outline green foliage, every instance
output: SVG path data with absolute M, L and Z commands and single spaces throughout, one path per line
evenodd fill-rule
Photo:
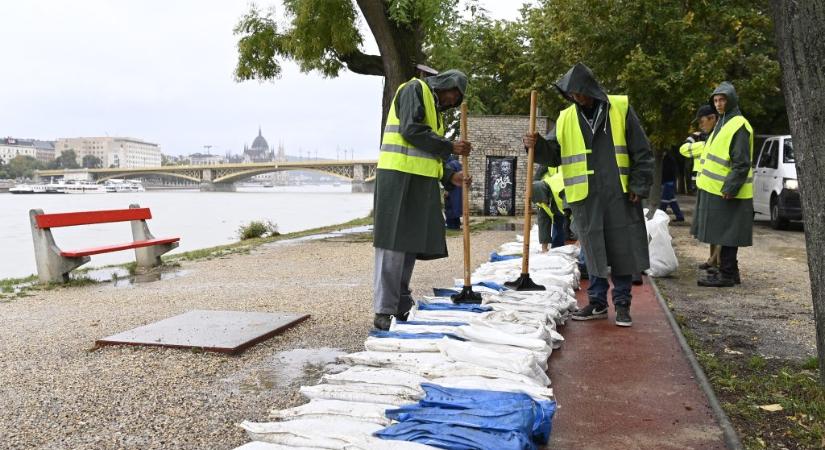
M 60 155 L 55 160 L 50 163 L 48 168 L 53 169 L 74 169 L 81 168 L 77 161 L 77 157 L 75 151 L 71 149 L 62 151 Z
M 10 160 L 7 164 L 0 166 L 0 178 L 8 178 L 12 179 L 23 178 L 32 178 L 35 170 L 43 169 L 44 167 L 42 163 L 33 157 L 26 155 L 18 155 Z
M 270 221 L 253 221 L 248 224 L 239 226 L 238 235 L 240 240 L 260 238 L 267 236 L 276 236 L 280 234 L 278 231 L 278 226 Z
M 98 168 L 103 167 L 103 161 L 98 157 L 93 155 L 87 154 L 82 159 L 82 164 L 81 164 L 83 168 Z

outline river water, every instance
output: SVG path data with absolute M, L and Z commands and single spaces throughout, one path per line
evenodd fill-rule
M 46 213 L 50 213 L 127 208 L 132 202 L 151 209 L 153 218 L 147 222 L 154 237 L 180 236 L 180 245 L 173 253 L 220 245 L 237 241 L 237 229 L 255 219 L 276 223 L 281 234 L 341 223 L 366 216 L 373 207 L 372 194 L 352 194 L 349 183 L 338 186 L 292 186 L 268 188 L 239 188 L 237 193 L 210 193 L 195 191 L 152 191 L 137 193 L 79 194 L 53 195 L 17 195 L 0 193 L 0 278 L 21 277 L 36 273 L 36 269 L 29 217 L 29 209 L 41 209 Z M 128 242 L 132 240 L 129 222 L 121 222 L 52 229 L 56 242 L 62 249 L 76 249 Z M 92 261 L 85 266 L 99 266 L 134 261 L 134 250 L 92 256 Z

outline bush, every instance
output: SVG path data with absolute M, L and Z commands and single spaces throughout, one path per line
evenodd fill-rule
M 240 240 L 244 240 L 269 236 L 276 236 L 280 234 L 278 231 L 278 226 L 270 221 L 253 221 L 248 224 L 240 226 L 238 230 L 238 236 Z

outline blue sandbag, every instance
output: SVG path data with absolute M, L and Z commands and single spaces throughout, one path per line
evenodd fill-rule
M 373 330 L 369 331 L 369 336 L 380 338 L 411 339 L 441 339 L 445 337 L 458 340 L 464 341 L 465 339 L 449 333 L 437 333 L 433 332 L 423 333 L 414 333 L 390 331 L 378 330 Z
M 420 400 L 419 405 L 439 408 L 456 409 L 505 410 L 503 411 L 522 409 L 530 411 L 534 417 L 530 435 L 535 441 L 543 444 L 548 442 L 552 427 L 552 420 L 556 407 L 556 402 L 547 400 L 537 401 L 532 399 L 529 395 L 522 393 L 483 390 L 475 389 L 449 388 L 429 383 L 422 383 L 421 386 L 426 395 Z
M 534 418 L 533 411 L 528 408 L 504 409 L 500 408 L 492 409 L 448 409 L 436 407 L 428 407 L 415 404 L 401 406 L 396 409 L 386 410 L 385 416 L 399 422 L 438 423 L 448 424 L 479 429 L 489 431 L 513 431 L 521 433 L 527 436 L 531 434 Z
M 487 312 L 492 310 L 492 307 L 475 304 L 462 304 L 440 303 L 422 303 L 418 305 L 418 310 L 445 311 L 461 311 L 477 313 Z
M 507 432 L 478 430 L 480 429 L 437 423 L 421 423 L 414 421 L 396 423 L 374 433 L 375 436 L 384 439 L 409 441 L 450 450 L 535 450 L 536 446 L 529 440 L 525 434 L 511 431 Z
M 459 294 L 460 292 L 459 290 L 447 288 L 433 288 L 433 290 L 434 296 L 439 297 L 450 297 L 453 295 Z
M 507 290 L 511 290 L 505 286 L 502 285 L 491 281 L 479 281 L 481 282 L 474 283 L 474 285 L 479 286 L 485 287 L 491 289 L 501 292 Z
M 501 255 L 494 251 L 490 255 L 490 262 L 495 262 L 516 259 L 521 259 L 523 255 Z
M 405 325 L 412 325 L 435 326 L 462 326 L 469 324 L 465 322 L 449 321 L 439 322 L 441 321 L 417 321 L 414 320 L 410 321 L 400 322 Z

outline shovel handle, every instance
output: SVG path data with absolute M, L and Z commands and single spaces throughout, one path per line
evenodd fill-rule
M 531 199 L 533 176 L 533 172 L 535 145 L 531 145 L 528 149 L 528 157 L 526 169 L 526 186 L 524 198 L 524 218 L 522 274 L 529 274 L 529 254 L 530 242 L 531 220 Z M 537 97 L 537 90 L 532 90 L 530 100 L 530 112 L 529 133 L 533 135 L 536 131 Z
M 470 286 L 471 275 L 470 266 L 470 240 L 469 209 L 469 190 L 470 186 L 466 177 L 469 172 L 468 159 L 468 155 L 461 155 L 462 170 L 465 176 L 462 187 L 462 222 L 463 238 L 464 260 L 464 286 Z M 460 116 L 460 138 L 463 142 L 468 140 L 467 119 L 467 105 L 464 101 L 461 105 Z

